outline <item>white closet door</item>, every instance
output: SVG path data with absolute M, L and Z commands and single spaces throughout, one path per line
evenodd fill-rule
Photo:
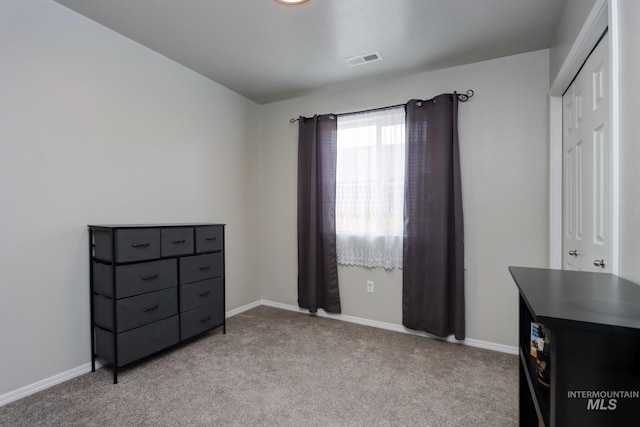
M 606 34 L 591 54 L 571 85 L 563 97 L 563 269 L 607 272 L 611 269 L 606 261 L 611 259 L 611 154 L 609 124 L 609 109 L 610 99 L 608 57 L 608 38 Z

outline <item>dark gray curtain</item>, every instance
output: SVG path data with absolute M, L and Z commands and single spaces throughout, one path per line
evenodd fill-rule
M 321 307 L 327 312 L 340 313 L 341 309 L 338 284 L 336 245 L 335 211 L 337 138 L 337 121 L 335 116 L 323 115 L 310 118 L 299 117 L 298 166 L 298 305 L 314 313 Z
M 458 106 L 457 95 L 443 94 L 431 100 L 420 102 L 412 99 L 406 106 L 406 150 L 403 264 L 403 325 L 411 329 L 424 331 L 442 337 L 454 334 L 457 339 L 465 339 L 464 262 L 463 220 L 457 124 Z

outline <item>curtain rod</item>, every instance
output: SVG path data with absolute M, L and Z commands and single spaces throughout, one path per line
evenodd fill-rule
M 370 109 L 352 112 L 335 114 L 330 114 L 334 116 L 339 116 L 355 114 L 377 111 L 388 109 L 401 107 L 407 104 L 401 104 L 389 106 Z M 459 102 L 465 102 L 474 95 L 474 91 L 470 89 L 464 94 L 455 92 L 451 95 L 456 95 Z M 289 123 L 293 123 L 299 120 L 299 118 L 291 118 Z M 426 102 L 430 100 L 421 100 L 417 102 L 419 103 Z

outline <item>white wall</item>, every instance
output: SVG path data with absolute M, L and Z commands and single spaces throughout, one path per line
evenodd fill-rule
M 2 227 L 0 243 L 0 395 L 90 362 L 87 224 L 207 221 L 227 223 L 227 310 L 235 308 L 260 299 L 257 248 L 259 156 L 259 106 L 217 84 L 49 0 L 1 0 L 0 9 L 0 223 Z
M 550 70 L 551 82 L 555 78 L 562 66 L 582 27 L 596 0 L 569 0 L 551 43 L 550 52 Z
M 640 24 L 640 3 L 636 0 L 619 0 L 619 16 L 620 94 L 620 231 L 619 272 L 621 276 L 640 284 L 640 169 L 638 165 L 640 158 L 640 123 L 638 119 L 640 115 L 640 82 L 638 78 L 640 74 L 640 32 L 638 28 Z
M 444 92 L 474 90 L 476 94 L 469 102 L 460 105 L 459 117 L 465 232 L 467 337 L 512 346 L 517 344 L 517 291 L 506 268 L 510 265 L 546 267 L 548 256 L 548 220 L 547 159 L 549 51 L 545 50 L 505 58 L 383 81 L 368 85 L 325 92 L 262 106 L 262 151 L 261 198 L 262 260 L 261 264 L 262 294 L 264 299 L 286 304 L 297 305 L 296 183 L 297 141 L 297 124 L 289 124 L 289 118 L 330 112 L 338 113 L 403 103 L 412 98 L 428 98 Z M 340 267 L 339 274 L 343 314 L 401 325 L 401 272 Z M 376 281 L 376 293 L 367 295 L 364 284 L 369 278 Z

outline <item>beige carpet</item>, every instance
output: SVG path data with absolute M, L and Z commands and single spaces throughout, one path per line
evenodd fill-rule
M 106 368 L 78 377 L 0 408 L 0 426 L 350 426 L 516 426 L 518 421 L 518 357 L 339 321 L 280 310 L 262 306 L 228 319 L 226 336 L 218 329 L 199 338 L 119 371 L 119 384 L 112 385 L 111 369 Z

